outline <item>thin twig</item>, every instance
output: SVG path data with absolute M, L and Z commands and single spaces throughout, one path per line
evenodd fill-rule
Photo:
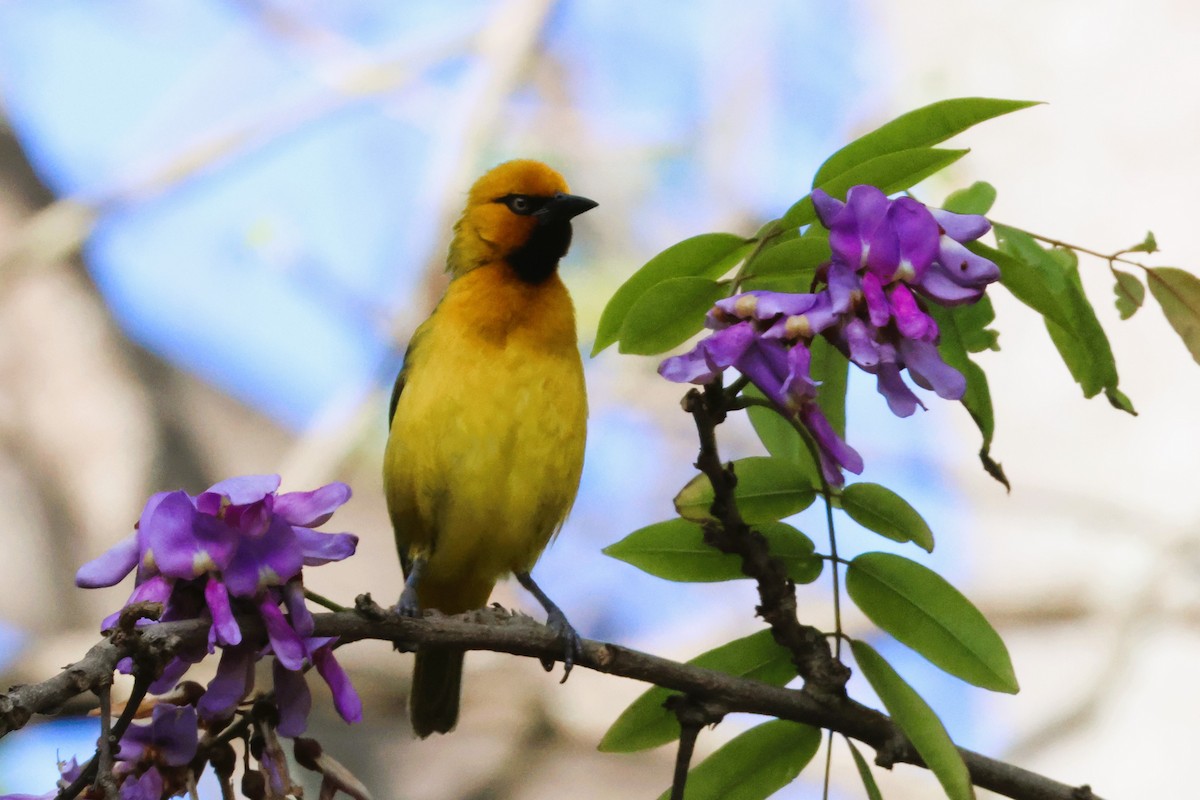
M 719 383 L 711 383 L 701 390 L 691 390 L 684 398 L 683 407 L 694 419 L 700 444 L 696 467 L 707 476 L 714 490 L 714 500 L 711 510 L 714 520 L 704 526 L 705 541 L 723 552 L 738 555 L 742 560 L 743 573 L 755 579 L 760 596 L 759 615 L 770 625 L 776 641 L 791 652 L 798 673 L 809 688 L 844 696 L 849 669 L 834 657 L 823 633 L 814 627 L 801 624 L 796 615 L 795 588 L 782 563 L 771 556 L 765 538 L 745 524 L 738 512 L 734 490 L 737 476 L 720 461 L 714 429 L 725 419 L 727 395 Z

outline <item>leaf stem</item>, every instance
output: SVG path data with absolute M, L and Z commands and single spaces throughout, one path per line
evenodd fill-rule
M 304 593 L 305 598 L 331 611 L 341 612 L 349 609 L 327 598 L 322 595 L 305 588 Z
M 1107 261 L 1111 270 L 1114 262 L 1118 262 L 1137 267 L 1145 271 L 1151 270 L 1145 264 L 1123 257 L 1125 253 L 1132 252 L 1126 249 L 1119 250 L 1111 254 L 1107 254 L 1081 246 L 1059 240 L 1014 226 L 1006 225 L 1004 226 L 1018 230 L 1035 239 L 1046 243 L 1052 246 L 1071 250 L 1089 255 Z

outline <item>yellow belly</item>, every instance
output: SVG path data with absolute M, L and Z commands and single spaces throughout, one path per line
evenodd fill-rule
M 544 298 L 489 296 L 489 302 L 518 302 L 532 317 L 520 313 L 501 319 L 501 330 L 478 318 L 477 295 L 463 289 L 498 291 L 486 277 L 475 286 L 453 288 L 421 334 L 391 426 L 384 467 L 388 503 L 399 547 L 410 557 L 426 555 L 427 563 L 418 592 L 423 606 L 454 613 L 484 605 L 497 579 L 509 573 L 529 570 L 569 512 L 579 485 L 586 432 L 586 402 L 582 366 L 576 345 L 569 299 L 560 285 Z M 548 300 L 554 319 L 538 318 L 538 302 Z M 571 326 L 566 338 L 558 306 L 564 301 Z M 519 294 L 532 289 L 502 286 Z

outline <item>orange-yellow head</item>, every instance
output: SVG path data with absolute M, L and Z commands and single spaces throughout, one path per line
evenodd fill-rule
M 499 165 L 478 179 L 471 189 L 463 215 L 457 223 L 448 261 L 448 269 L 456 277 L 488 263 L 506 262 L 521 279 L 531 283 L 540 283 L 553 274 L 561 257 L 566 253 L 571 241 L 571 219 L 598 204 L 590 199 L 570 194 L 567 184 L 560 174 L 541 162 L 530 160 L 514 160 Z

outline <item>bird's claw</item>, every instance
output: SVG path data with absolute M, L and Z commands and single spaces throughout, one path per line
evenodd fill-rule
M 415 588 L 406 586 L 402 592 L 400 597 L 394 609 L 402 617 L 418 618 L 422 616 L 422 611 L 419 599 Z
M 576 661 L 582 654 L 582 641 L 577 632 L 560 610 L 556 608 L 548 613 L 547 625 L 556 635 L 564 646 L 563 662 L 564 668 L 564 673 L 560 683 L 565 683 Z M 554 659 L 543 659 L 541 662 L 544 668 L 548 672 L 552 670 L 554 665 Z

